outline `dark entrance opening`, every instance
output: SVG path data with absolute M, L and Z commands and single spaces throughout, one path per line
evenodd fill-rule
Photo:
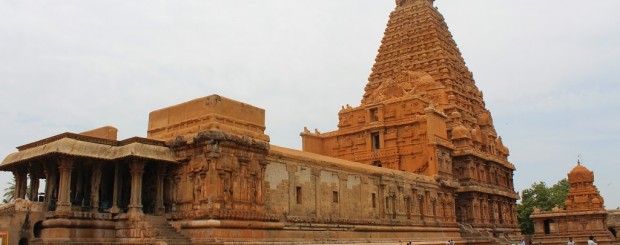
M 157 190 L 157 164 L 149 164 L 152 162 L 148 162 L 144 168 L 144 173 L 142 177 L 142 200 L 143 212 L 146 214 L 153 214 L 155 213 Z
M 40 222 L 36 222 L 33 228 L 33 236 L 36 238 L 40 238 L 42 229 L 43 229 L 42 222 L 43 221 L 38 221 Z
M 545 234 L 550 234 L 551 232 L 551 224 L 552 224 L 555 222 L 551 219 L 546 219 L 548 220 L 544 220 L 544 230 Z

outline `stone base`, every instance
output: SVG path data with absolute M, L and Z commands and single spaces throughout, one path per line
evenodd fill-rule
M 313 244 L 330 244 L 392 243 L 401 244 L 411 241 L 418 243 L 437 244 L 445 244 L 447 240 L 453 239 L 460 244 L 490 244 L 491 240 L 483 238 L 472 243 L 462 239 L 459 227 L 420 227 L 376 225 L 345 225 L 341 224 L 291 223 L 247 221 L 210 220 L 193 220 L 172 222 L 172 226 L 180 228 L 180 232 L 197 244 L 220 244 L 230 242 L 244 242 L 251 241 L 255 244 L 290 244 L 294 243 Z
M 116 231 L 114 221 L 96 220 L 63 219 L 49 219 L 42 222 L 41 238 L 61 239 L 88 238 L 114 238 Z

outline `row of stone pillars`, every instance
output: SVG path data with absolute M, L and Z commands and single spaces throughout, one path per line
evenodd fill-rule
M 57 194 L 56 211 L 62 212 L 71 211 L 71 184 L 72 172 L 74 168 L 75 158 L 62 156 L 58 158 L 58 173 L 54 167 L 47 165 L 43 166 L 46 179 L 46 187 L 45 191 L 46 201 L 49 204 L 53 203 L 54 193 L 57 189 Z M 131 189 L 130 196 L 130 202 L 128 205 L 128 213 L 143 213 L 142 196 L 142 178 L 144 173 L 145 161 L 134 159 L 129 164 Z M 93 164 L 91 179 L 91 196 L 92 210 L 96 212 L 99 207 L 99 188 L 101 183 L 102 169 L 101 163 Z M 166 170 L 166 166 L 160 163 L 157 168 L 156 179 L 157 189 L 155 207 L 155 212 L 160 214 L 164 212 L 164 203 L 163 199 L 164 187 L 164 178 Z M 16 180 L 15 187 L 15 198 L 26 198 L 27 182 L 28 167 L 20 166 L 12 170 Z M 112 206 L 109 213 L 120 213 L 119 203 L 122 180 L 121 176 L 120 163 L 116 162 L 115 165 L 112 201 Z M 31 173 L 31 182 L 30 199 L 33 200 L 38 196 L 39 178 Z M 58 183 L 58 187 L 56 187 L 57 178 L 59 178 Z

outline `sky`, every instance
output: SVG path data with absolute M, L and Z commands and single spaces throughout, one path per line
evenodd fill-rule
M 272 144 L 297 149 L 301 147 L 300 133 L 305 126 L 325 132 L 337 128 L 337 113 L 342 105 L 358 106 L 390 13 L 395 7 L 394 0 L 252 0 L 122 1 L 118 0 L 96 1 L 60 0 L 56 1 L 0 0 L 0 158 L 16 151 L 15 147 L 64 132 L 80 132 L 111 124 L 119 129 L 119 139 L 146 135 L 148 112 L 196 98 L 216 94 L 266 109 L 266 133 L 270 135 Z M 620 207 L 620 182 L 616 176 L 620 173 L 620 124 L 620 19 L 617 15 L 620 1 L 535 0 L 436 0 L 435 5 L 443 15 L 492 113 L 496 129 L 510 149 L 510 161 L 516 166 L 515 191 L 521 191 L 539 180 L 551 185 L 564 178 L 575 165 L 580 154 L 584 166 L 595 172 L 595 182 L 609 208 Z M 0 193 L 5 187 L 12 174 L 4 172 L 0 174 Z

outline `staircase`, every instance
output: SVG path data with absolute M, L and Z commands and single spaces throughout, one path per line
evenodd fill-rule
M 148 215 L 144 217 L 146 217 L 146 221 L 150 226 L 153 229 L 158 232 L 158 235 L 153 239 L 159 242 L 165 242 L 165 244 L 184 245 L 191 245 L 192 241 L 180 233 L 173 227 L 169 224 L 165 217 L 161 216 L 156 216 Z
M 459 227 L 461 231 L 461 234 L 464 239 L 472 241 L 475 240 L 488 240 L 492 244 L 520 244 L 518 240 L 514 240 L 507 236 L 495 237 L 492 232 L 486 231 L 480 231 L 474 228 L 469 224 L 459 223 Z

